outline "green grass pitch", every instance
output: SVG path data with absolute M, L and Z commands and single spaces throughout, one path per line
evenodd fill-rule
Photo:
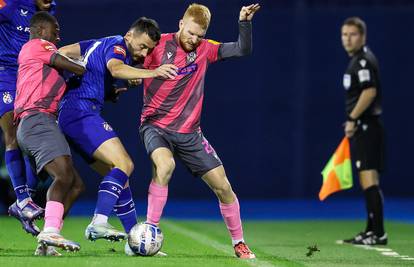
M 162 251 L 167 253 L 168 257 L 128 257 L 123 253 L 124 243 L 111 243 L 101 240 L 94 242 L 86 241 L 82 233 L 89 222 L 89 218 L 81 217 L 73 217 L 66 220 L 63 232 L 64 236 L 77 241 L 81 243 L 81 251 L 77 253 L 63 253 L 63 257 L 38 257 L 33 255 L 36 244 L 35 239 L 29 235 L 24 233 L 19 224 L 15 219 L 7 217 L 0 217 L 0 266 L 5 267 L 19 266 L 42 267 L 48 266 L 59 267 L 69 266 L 73 267 L 136 266 L 150 267 L 155 266 L 177 266 L 181 267 L 208 266 L 218 267 L 223 266 L 262 266 L 266 267 L 281 266 L 414 266 L 414 261 L 408 259 L 414 257 L 413 225 L 409 224 L 393 222 L 387 222 L 386 226 L 390 241 L 388 246 L 379 247 L 382 251 L 348 245 L 339 245 L 334 243 L 336 239 L 348 237 L 357 232 L 363 226 L 363 221 L 244 221 L 245 238 L 249 246 L 256 254 L 257 260 L 242 261 L 234 257 L 227 231 L 222 221 L 163 220 L 161 226 L 165 236 Z M 311 257 L 306 256 L 308 246 L 317 245 L 321 252 L 315 252 Z M 110 219 L 113 225 L 121 227 L 116 219 Z

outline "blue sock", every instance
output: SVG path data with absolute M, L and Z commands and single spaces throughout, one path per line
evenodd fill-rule
M 122 171 L 116 168 L 114 168 L 106 175 L 100 184 L 98 193 L 98 197 L 95 212 L 95 214 L 99 214 L 104 215 L 109 217 L 113 209 L 115 204 L 116 204 L 125 184 L 128 180 L 128 176 Z
M 126 233 L 129 233 L 132 227 L 136 224 L 137 224 L 137 219 L 135 207 L 135 204 L 133 200 L 132 195 L 130 188 L 131 187 L 128 187 L 123 189 L 115 206 L 114 205 L 114 210 L 116 214 L 120 220 L 123 226 Z
M 5 160 L 7 169 L 18 201 L 22 201 L 27 198 L 29 198 L 29 193 L 28 195 L 26 181 L 24 174 L 24 162 L 23 158 L 19 149 L 14 150 L 10 150 L 5 152 Z
M 36 173 L 34 171 L 31 165 L 30 160 L 28 156 L 24 156 L 26 179 L 28 190 L 29 195 L 31 196 L 36 193 L 37 185 L 38 182 Z

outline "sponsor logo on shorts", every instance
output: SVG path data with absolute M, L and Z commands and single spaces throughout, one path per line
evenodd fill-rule
M 356 167 L 359 169 L 361 166 L 361 161 L 357 160 L 359 161 L 356 161 Z
M 11 104 L 13 101 L 13 96 L 8 92 L 4 92 L 3 95 L 3 102 L 6 104 Z
M 114 130 L 113 129 L 109 124 L 110 123 L 105 122 L 102 124 L 104 129 L 109 132 Z

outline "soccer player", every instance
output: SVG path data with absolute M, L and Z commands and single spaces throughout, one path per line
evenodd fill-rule
M 140 69 L 129 66 L 141 60 L 155 47 L 160 38 L 160 31 L 158 25 L 154 20 L 143 17 L 134 22 L 124 37 L 120 35 L 85 41 L 63 47 L 58 51 L 72 58 L 79 58 L 83 55 L 87 70 L 78 88 L 71 90 L 64 96 L 59 111 L 58 122 L 61 129 L 77 150 L 81 152 L 95 170 L 102 174 L 102 170 L 108 169 L 99 187 L 98 197 L 94 217 L 84 232 L 88 240 L 106 239 L 116 241 L 126 238 L 126 234 L 112 227 L 108 222 L 108 217 L 114 208 L 127 233 L 136 223 L 136 214 L 131 192 L 127 182 L 134 167 L 131 159 L 112 127 L 101 117 L 100 113 L 104 104 L 105 92 L 110 90 L 116 79 L 129 80 L 158 77 L 167 78 L 173 78 L 176 74 L 174 65 L 165 65 L 153 70 Z
M 159 44 L 143 63 L 145 68 L 154 69 L 163 64 L 171 63 L 178 67 L 178 76 L 173 79 L 156 78 L 144 80 L 144 104 L 141 119 L 140 135 L 153 164 L 153 175 L 148 195 L 147 222 L 158 225 L 168 196 L 168 184 L 175 167 L 174 155 L 181 159 L 194 176 L 202 178 L 218 197 L 220 210 L 231 236 L 234 249 L 237 257 L 250 259 L 255 257 L 244 241 L 238 200 L 227 178 L 221 161 L 213 148 L 204 136 L 200 128 L 200 116 L 202 108 L 205 74 L 208 66 L 216 61 L 233 57 L 245 56 L 251 53 L 252 45 L 252 27 L 251 20 L 260 7 L 256 4 L 242 7 L 239 16 L 239 37 L 237 42 L 220 43 L 204 38 L 209 25 L 211 15 L 208 7 L 198 4 L 190 4 L 179 24 L 179 30 L 175 33 L 163 34 Z
M 47 12 L 42 11 L 35 14 L 30 21 L 30 41 L 23 46 L 18 57 L 18 72 L 16 98 L 14 109 L 14 118 L 18 125 L 17 130 L 17 140 L 20 148 L 34 160 L 37 173 L 45 172 L 52 177 L 53 181 L 47 193 L 47 201 L 45 209 L 45 222 L 43 230 L 37 236 L 38 243 L 44 247 L 49 246 L 58 247 L 71 251 L 76 251 L 81 248 L 78 243 L 65 239 L 60 233 L 63 223 L 63 218 L 83 188 L 83 184 L 72 163 L 70 149 L 68 144 L 58 127 L 56 119 L 58 104 L 66 89 L 65 81 L 57 70 L 67 70 L 79 75 L 84 74 L 85 68 L 81 65 L 77 64 L 58 53 L 55 45 L 59 40 L 59 26 L 57 20 Z
M 384 164 L 384 138 L 383 127 L 379 117 L 382 113 L 381 100 L 381 87 L 379 77 L 379 67 L 376 57 L 366 45 L 366 25 L 364 21 L 357 17 L 352 17 L 345 20 L 341 29 L 343 47 L 351 59 L 343 78 L 343 85 L 346 91 L 346 109 L 347 119 L 345 125 L 345 135 L 350 138 L 351 150 L 352 158 L 358 171 L 360 184 L 364 191 L 367 213 L 367 224 L 365 230 L 354 237 L 342 241 L 346 243 L 370 245 L 386 245 L 388 240 L 384 229 L 383 208 L 383 198 L 381 190 L 379 186 L 379 173 L 383 170 Z
M 17 218 L 21 223 L 25 231 L 33 235 L 37 235 L 40 231 L 33 221 L 44 215 L 44 210 L 38 206 L 32 201 L 31 196 L 35 191 L 37 184 L 37 178 L 30 166 L 30 163 L 27 157 L 23 157 L 18 147 L 16 139 L 16 128 L 13 124 L 13 107 L 15 98 L 17 73 L 17 58 L 22 45 L 29 40 L 29 21 L 36 11 L 42 10 L 47 11 L 53 14 L 55 9 L 55 2 L 51 0 L 35 0 L 27 1 L 5 0 L 0 0 L 0 96 L 2 100 L 0 103 L 0 125 L 3 132 L 6 150 L 5 155 L 5 160 L 8 172 L 16 195 L 17 201 L 9 207 L 9 214 Z

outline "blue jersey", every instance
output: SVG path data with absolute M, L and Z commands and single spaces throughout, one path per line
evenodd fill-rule
M 0 81 L 16 81 L 18 65 L 17 62 L 17 58 L 22 46 L 29 40 L 30 34 L 30 28 L 29 26 L 31 17 L 38 11 L 37 7 L 35 4 L 35 0 L 0 0 Z M 52 2 L 50 13 L 54 14 L 56 3 Z
M 61 102 L 60 109 L 76 109 L 88 111 L 101 111 L 104 103 L 106 93 L 112 89 L 117 80 L 113 78 L 107 68 L 108 61 L 114 58 L 123 61 L 126 65 L 131 65 L 132 61 L 131 55 L 129 53 L 125 42 L 122 36 L 111 36 L 95 40 L 82 41 L 79 43 L 81 48 L 81 54 L 84 55 L 84 61 L 86 64 L 86 71 L 84 75 L 81 79 L 80 84 L 75 88 L 68 91 Z

